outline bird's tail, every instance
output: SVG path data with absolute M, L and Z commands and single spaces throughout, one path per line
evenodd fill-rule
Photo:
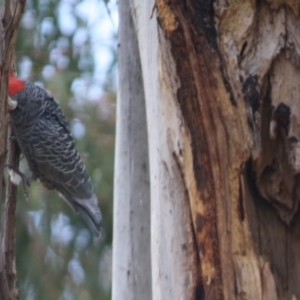
M 75 209 L 81 216 L 89 228 L 93 233 L 96 237 L 100 237 L 101 230 L 102 216 L 101 212 L 98 206 L 98 200 L 95 194 L 93 194 L 91 198 L 87 199 L 76 199 L 72 203 Z

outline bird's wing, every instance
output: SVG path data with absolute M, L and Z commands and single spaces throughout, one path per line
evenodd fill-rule
M 77 150 L 76 150 L 74 142 L 66 121 L 62 113 L 57 104 L 53 102 L 48 110 L 46 109 L 44 113 L 36 123 L 31 135 L 30 143 L 32 156 L 35 161 L 42 178 L 62 186 L 70 195 L 70 196 L 82 199 L 89 197 L 93 194 L 93 188 L 86 170 Z

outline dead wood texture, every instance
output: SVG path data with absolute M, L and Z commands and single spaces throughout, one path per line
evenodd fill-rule
M 131 0 L 130 5 L 138 41 L 144 87 L 148 133 L 151 203 L 151 249 L 152 299 L 275 300 L 300 299 L 300 217 L 299 213 L 300 181 L 300 2 L 289 0 L 245 0 L 196 1 L 168 0 L 147 1 Z M 127 278 L 120 276 L 118 282 Z
M 18 291 L 16 285 L 15 247 L 15 215 L 17 196 L 17 187 L 13 185 L 8 177 L 5 194 L 4 191 L 4 171 L 6 163 L 17 168 L 19 164 L 19 152 L 16 144 L 14 140 L 7 141 L 8 136 L 12 134 L 12 128 L 9 121 L 9 117 L 7 105 L 7 99 L 8 75 L 11 70 L 14 70 L 15 62 L 13 61 L 15 44 L 16 42 L 18 29 L 22 14 L 24 10 L 25 0 L 20 0 L 14 1 L 6 0 L 5 2 L 1 30 L 1 77 L 0 94 L 0 210 L 2 218 L 0 224 L 0 300 L 13 300 L 18 299 Z M 4 198 L 5 200 L 5 213 L 1 212 L 4 207 Z

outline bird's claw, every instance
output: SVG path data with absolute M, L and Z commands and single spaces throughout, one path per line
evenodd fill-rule
M 22 174 L 25 176 L 21 176 L 22 178 L 22 183 L 24 192 L 24 196 L 27 202 L 30 199 L 28 198 L 29 194 L 30 180 L 24 175 L 26 174 Z
M 15 135 L 13 133 L 11 136 L 10 134 L 9 140 L 13 141 L 17 141 L 17 139 Z
M 32 180 L 29 178 L 23 173 L 18 169 L 10 165 L 6 165 L 9 169 L 9 173 L 10 179 L 13 184 L 18 185 L 22 179 L 22 183 L 24 192 L 24 196 L 26 200 L 28 200 L 29 190 L 30 185 L 33 180 Z

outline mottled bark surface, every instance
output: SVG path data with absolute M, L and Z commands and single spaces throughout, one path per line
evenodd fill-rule
M 177 74 L 181 84 L 177 92 L 177 99 L 190 136 L 193 172 L 189 171 L 188 163 L 183 162 L 187 187 L 193 186 L 188 182 L 195 181 L 195 190 L 188 188 L 190 199 L 199 253 L 205 299 L 291 299 L 292 295 L 300 298 L 299 280 L 300 265 L 299 238 L 300 229 L 297 215 L 299 196 L 299 136 L 300 132 L 299 89 L 300 76 L 299 69 L 299 4 L 291 1 L 240 1 L 192 2 L 184 4 L 180 1 L 165 2 L 158 0 L 158 14 L 166 37 L 170 42 L 172 55 L 175 59 Z
M 152 299 L 251 299 L 255 300 L 300 299 L 300 219 L 298 206 L 300 194 L 300 105 L 298 100 L 300 92 L 300 2 L 289 0 L 241 1 L 233 0 L 205 1 L 157 0 L 153 15 L 154 2 L 141 3 L 137 0 L 131 0 L 131 11 L 137 33 L 145 93 L 149 148 L 151 200 L 151 233 Z
M 256 259 L 259 263 L 260 275 L 260 284 L 262 288 L 262 299 L 291 299 L 293 295 L 300 300 L 300 263 L 299 240 L 300 228 L 298 206 L 300 194 L 299 189 L 299 143 L 300 125 L 299 85 L 300 81 L 299 64 L 300 45 L 299 24 L 299 3 L 295 1 L 262 1 L 258 2 L 246 1 L 242 5 L 237 1 L 230 1 L 229 5 L 221 1 L 214 6 L 215 18 L 218 22 L 217 30 L 218 34 L 218 45 L 226 73 L 226 77 L 232 89 L 232 96 L 237 103 L 244 103 L 247 114 L 248 127 L 252 138 L 249 148 L 251 155 L 247 163 L 243 164 L 243 175 L 245 186 L 241 201 L 245 207 L 245 218 L 251 230 L 251 245 L 255 251 Z M 267 296 L 274 278 L 276 290 Z M 250 288 L 247 282 L 241 292 Z

